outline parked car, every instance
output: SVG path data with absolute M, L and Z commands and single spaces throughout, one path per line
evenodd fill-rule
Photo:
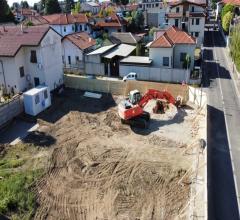
M 133 72 L 130 72 L 130 73 L 123 77 L 123 81 L 125 82 L 129 80 L 137 80 L 137 74 Z

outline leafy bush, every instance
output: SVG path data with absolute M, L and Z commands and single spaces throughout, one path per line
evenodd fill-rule
M 221 17 L 222 21 L 224 17 L 228 12 L 233 12 L 234 8 L 234 6 L 230 4 L 227 4 L 222 8 L 221 13 Z
M 155 32 L 159 29 L 156 27 L 152 27 L 149 32 L 149 35 L 152 36 L 154 35 L 154 31 Z
M 234 27 L 232 33 L 231 32 L 230 45 L 230 53 L 233 60 L 235 64 L 238 71 L 240 71 L 240 25 L 238 25 Z
M 229 11 L 230 12 L 227 12 L 224 16 L 222 20 L 222 27 L 225 32 L 228 33 L 229 29 L 230 23 L 233 17 L 233 13 Z

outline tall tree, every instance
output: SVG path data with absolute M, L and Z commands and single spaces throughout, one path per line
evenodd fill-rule
M 59 13 L 61 12 L 61 8 L 60 8 L 58 0 L 46 0 L 45 5 L 45 14 L 50 14 Z
M 66 13 L 70 13 L 71 12 L 71 8 L 72 10 L 74 7 L 74 0 L 65 0 L 65 11 Z
M 0 23 L 3 22 L 9 22 L 14 21 L 14 16 L 10 9 L 10 8 L 6 0 L 0 0 Z
M 27 1 L 21 1 L 21 7 L 24 8 L 29 8 L 29 5 Z
M 73 14 L 74 12 L 76 14 L 80 12 L 81 8 L 80 1 L 79 1 L 73 6 L 75 7 L 71 10 Z

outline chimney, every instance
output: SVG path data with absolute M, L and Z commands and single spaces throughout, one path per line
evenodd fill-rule
M 91 42 L 91 38 L 89 36 L 89 42 Z

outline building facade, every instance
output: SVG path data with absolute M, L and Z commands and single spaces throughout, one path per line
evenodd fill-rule
M 47 85 L 52 90 L 63 84 L 63 74 L 61 52 L 61 36 L 49 27 L 32 27 L 22 31 L 19 27 L 4 27 L 8 32 L 4 32 L 0 40 L 0 81 L 1 87 L 6 89 L 8 93 L 12 93 L 13 94 L 25 91 L 33 87 L 40 85 Z

